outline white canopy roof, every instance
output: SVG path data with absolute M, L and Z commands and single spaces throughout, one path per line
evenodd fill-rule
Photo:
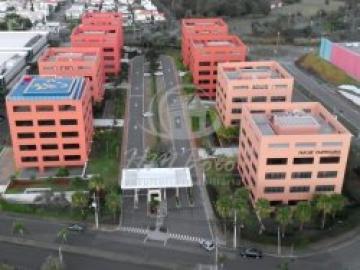
M 123 190 L 136 189 L 141 189 L 164 188 L 171 188 L 190 187 L 193 185 L 189 168 L 142 168 L 138 169 L 122 169 L 122 176 L 121 187 Z

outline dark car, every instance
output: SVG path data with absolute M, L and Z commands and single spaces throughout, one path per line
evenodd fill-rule
M 84 232 L 85 230 L 85 226 L 78 224 L 73 224 L 67 227 L 69 228 L 66 228 L 70 231 L 77 232 Z
M 0 123 L 4 121 L 5 121 L 5 116 L 0 114 Z
M 256 248 L 242 248 L 239 253 L 241 257 L 248 258 L 254 258 L 258 259 L 262 258 L 262 251 Z

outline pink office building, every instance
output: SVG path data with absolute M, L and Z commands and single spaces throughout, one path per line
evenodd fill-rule
M 190 45 L 190 41 L 192 38 L 200 35 L 206 37 L 210 37 L 214 35 L 221 34 L 228 34 L 228 27 L 226 23 L 220 18 L 190 18 L 182 20 L 182 46 L 181 44 L 183 62 L 185 66 L 189 66 Z
M 222 63 L 218 65 L 218 81 L 216 93 L 216 107 L 222 121 L 225 126 L 239 125 L 241 119 L 242 107 L 244 104 L 261 102 L 290 102 L 292 95 L 294 79 L 289 73 L 276 62 L 272 61 L 266 62 L 248 62 L 226 63 Z
M 93 121 L 91 101 L 91 94 L 87 80 L 81 77 L 24 76 L 9 93 L 6 98 L 6 105 L 10 129 L 16 167 L 19 169 L 26 168 L 35 168 L 41 171 L 50 168 L 76 166 L 82 166 L 87 161 L 91 146 L 93 131 Z
M 103 57 L 103 53 L 100 48 L 84 47 L 59 47 L 57 48 L 50 48 L 45 51 L 38 61 L 39 73 L 41 75 L 73 76 L 82 76 L 88 79 L 93 101 L 96 102 L 101 102 L 104 95 L 104 85 L 105 79 Z
M 247 52 L 247 49 L 243 42 L 236 36 L 232 35 L 214 35 L 209 37 L 199 36 L 195 37 L 190 40 L 190 58 L 189 65 L 193 78 L 193 82 L 197 89 L 197 93 L 201 98 L 215 100 L 216 96 L 217 70 L 218 63 L 231 62 L 238 62 L 245 61 Z
M 248 104 L 243 106 L 238 162 L 238 168 L 243 183 L 250 191 L 251 197 L 254 202 L 260 198 L 268 199 L 272 205 L 281 204 L 295 204 L 300 201 L 310 200 L 315 194 L 326 193 L 341 193 L 351 139 L 351 135 L 348 130 L 337 121 L 335 117 L 331 114 L 319 103 L 310 102 L 308 103 L 278 103 Z
M 94 47 L 101 48 L 103 53 L 104 65 L 104 69 L 106 77 L 113 76 L 119 74 L 121 70 L 121 66 L 122 40 L 120 29 L 118 25 L 99 25 L 81 24 L 74 29 L 71 36 L 71 43 L 72 47 Z

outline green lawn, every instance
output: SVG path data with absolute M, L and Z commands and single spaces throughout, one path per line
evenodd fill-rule
M 103 177 L 105 182 L 107 186 L 116 186 L 118 182 L 118 178 L 120 162 L 121 149 L 122 133 L 122 129 L 118 128 L 107 130 L 97 130 L 94 136 L 94 140 L 88 166 L 88 174 L 99 174 Z
M 314 53 L 309 53 L 299 59 L 297 62 L 298 65 L 306 70 L 313 73 L 318 76 L 323 80 L 335 85 L 348 84 L 360 85 L 360 82 L 347 75 L 345 72 L 328 62 L 324 60 Z

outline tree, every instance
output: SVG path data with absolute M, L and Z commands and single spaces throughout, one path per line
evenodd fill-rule
M 291 222 L 292 216 L 292 212 L 290 208 L 291 207 L 285 206 L 287 207 L 282 207 L 277 209 L 276 216 L 276 221 L 280 224 L 282 232 L 282 237 L 286 236 L 285 235 L 286 228 Z
M 90 190 L 94 190 L 96 195 L 99 196 L 100 192 L 105 188 L 105 184 L 103 178 L 100 176 L 93 176 L 89 181 L 89 188 Z
M 59 253 L 59 258 L 58 258 L 61 265 L 63 265 L 62 247 L 62 245 L 66 243 L 68 241 L 69 231 L 67 228 L 63 228 L 58 232 L 57 237 L 61 243 L 60 247 L 59 245 L 58 255 Z M 57 269 L 56 267 L 55 269 Z
M 261 234 L 265 229 L 265 227 L 263 223 L 263 220 L 269 217 L 271 213 L 272 210 L 271 209 L 269 201 L 266 199 L 261 198 L 257 200 L 255 204 L 255 210 L 257 215 L 260 220 L 260 225 L 259 234 Z
M 310 221 L 312 216 L 312 208 L 309 202 L 299 202 L 296 207 L 294 213 L 294 217 L 299 221 L 300 225 L 299 228 L 301 232 L 303 229 L 304 224 Z
M 26 229 L 25 231 L 25 227 L 23 223 L 19 221 L 14 221 L 12 225 L 12 234 L 17 235 L 24 236 Z
M 68 174 L 70 174 L 68 169 L 64 167 L 61 167 L 60 169 L 59 167 L 56 173 L 56 176 L 59 177 L 66 177 L 70 175 Z
M 65 269 L 64 265 L 60 260 L 58 257 L 53 256 L 49 256 L 49 258 L 48 256 L 43 264 L 42 264 L 40 269 L 43 270 L 63 270 Z
M 113 191 L 106 195 L 105 200 L 105 205 L 108 210 L 112 213 L 114 218 L 114 222 L 115 222 L 117 213 L 118 213 L 121 207 L 121 198 L 120 194 L 117 193 Z
M 319 195 L 315 200 L 315 206 L 318 211 L 321 212 L 322 216 L 322 224 L 321 226 L 323 230 L 325 227 L 326 219 L 327 215 L 331 213 L 332 209 L 332 205 L 330 196 L 325 194 L 321 194 L 323 195 Z
M 346 201 L 345 197 L 341 194 L 332 194 L 330 197 L 331 209 L 331 213 L 333 218 L 335 218 L 335 216 L 338 212 L 342 211 L 345 205 Z
M 230 217 L 230 215 L 232 207 L 232 202 L 229 196 L 225 195 L 223 196 L 221 196 L 216 202 L 216 209 L 219 215 L 224 221 L 224 230 L 226 234 L 226 219 Z
M 71 202 L 73 207 L 76 208 L 80 209 L 81 211 L 82 216 L 84 217 L 85 213 L 85 210 L 88 206 L 89 202 L 89 198 L 87 193 L 78 191 L 72 194 L 72 198 Z

